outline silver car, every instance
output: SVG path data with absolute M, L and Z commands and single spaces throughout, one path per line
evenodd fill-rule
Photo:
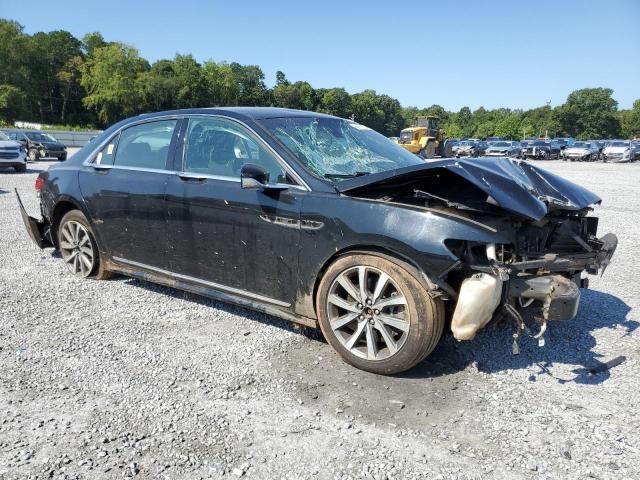
M 26 171 L 26 165 L 27 159 L 26 154 L 26 150 L 21 143 L 11 140 L 4 132 L 0 131 L 0 168 L 13 168 L 16 172 L 21 173 Z
M 493 141 L 489 142 L 489 146 L 485 152 L 485 156 L 505 156 L 519 158 L 521 157 L 522 150 L 519 142 L 509 141 Z
M 567 161 L 594 161 L 598 160 L 600 154 L 599 145 L 593 142 L 575 142 L 574 144 L 564 149 L 562 153 L 563 160 Z

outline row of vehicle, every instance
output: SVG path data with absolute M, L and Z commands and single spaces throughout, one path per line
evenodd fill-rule
M 548 141 L 541 139 L 526 139 L 519 142 L 492 137 L 486 140 L 476 139 L 470 139 L 452 140 L 451 152 L 454 157 L 505 156 L 517 158 L 539 160 L 562 159 L 566 161 L 596 161 L 629 162 L 640 160 L 640 141 L 611 140 L 607 141 L 599 140 L 581 141 L 569 143 L 566 139 L 555 139 Z

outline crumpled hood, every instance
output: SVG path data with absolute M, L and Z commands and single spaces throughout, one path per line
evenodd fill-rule
M 335 188 L 341 193 L 357 195 L 358 191 L 363 191 L 372 186 L 388 186 L 438 174 L 438 170 L 446 170 L 463 178 L 485 193 L 491 202 L 509 211 L 534 220 L 539 220 L 554 210 L 579 210 L 602 201 L 599 196 L 580 186 L 552 173 L 523 161 L 510 158 L 485 158 L 481 157 L 471 160 L 447 158 L 409 167 L 352 178 L 335 183 Z

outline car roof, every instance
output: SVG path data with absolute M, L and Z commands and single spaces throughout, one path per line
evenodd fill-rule
M 161 116 L 181 114 L 187 115 L 192 114 L 216 114 L 229 115 L 238 118 L 248 118 L 254 120 L 258 120 L 271 118 L 296 117 L 317 117 L 336 118 L 329 115 L 310 111 L 273 107 L 208 107 L 206 108 L 197 108 L 177 110 L 173 110 L 143 114 L 136 117 L 152 118 L 157 116 Z

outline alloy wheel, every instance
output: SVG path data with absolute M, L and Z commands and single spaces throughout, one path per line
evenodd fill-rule
M 406 342 L 410 326 L 410 314 L 406 297 L 396 282 L 386 273 L 376 268 L 360 265 L 348 269 L 337 276 L 330 287 L 326 302 L 329 323 L 333 332 L 343 347 L 356 356 L 373 361 L 386 359 L 398 353 Z
M 60 230 L 59 246 L 64 261 L 71 272 L 82 277 L 88 277 L 93 271 L 95 264 L 96 253 L 87 228 L 77 221 L 70 220 L 64 224 Z

